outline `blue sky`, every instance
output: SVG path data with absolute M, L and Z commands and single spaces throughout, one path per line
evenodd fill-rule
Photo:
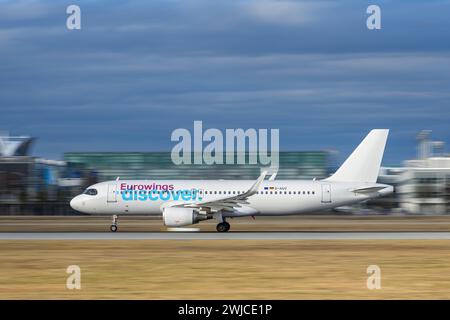
M 450 142 L 450 1 L 444 1 L 220 1 L 5 1 L 0 0 L 0 130 L 39 137 L 33 154 L 59 159 L 65 151 L 142 151 L 171 150 L 170 133 L 177 128 L 192 128 L 194 120 L 202 120 L 205 128 L 279 128 L 281 150 L 338 150 L 343 159 L 371 128 L 391 128 L 384 164 L 393 164 L 415 156 L 415 134 L 422 129 L 433 129 L 433 138 Z M 380 5 L 382 12 L 382 30 L 370 31 L 366 28 L 366 8 L 371 3 Z M 78 3 L 82 12 L 82 30 L 66 30 L 66 6 Z

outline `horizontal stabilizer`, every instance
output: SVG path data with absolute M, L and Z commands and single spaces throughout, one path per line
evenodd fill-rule
M 377 192 L 385 188 L 385 186 L 378 186 L 374 187 L 369 187 L 359 188 L 351 190 L 352 192 L 364 194 L 368 194 Z

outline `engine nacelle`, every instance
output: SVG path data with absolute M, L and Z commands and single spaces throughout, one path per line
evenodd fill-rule
M 201 214 L 195 211 L 194 209 L 190 208 L 171 207 L 167 207 L 163 209 L 163 217 L 164 225 L 171 227 L 178 227 L 190 225 L 197 223 L 200 221 L 205 220 L 212 218 L 212 214 Z

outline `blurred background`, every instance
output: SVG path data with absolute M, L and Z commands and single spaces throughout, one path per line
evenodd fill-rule
M 0 0 L 0 237 L 0 299 L 220 299 L 378 299 L 450 299 L 450 247 L 450 148 L 450 58 L 450 0 L 369 0 L 126 0 Z M 333 173 L 372 128 L 390 129 L 378 181 L 395 186 L 395 192 L 387 197 L 323 213 L 282 218 L 266 217 L 236 219 L 232 222 L 235 240 L 173 241 L 178 235 L 160 233 L 168 230 L 157 217 L 121 216 L 119 240 L 103 241 L 114 236 L 96 232 L 109 232 L 110 216 L 83 216 L 69 207 L 69 200 L 96 182 L 119 179 L 257 179 L 261 165 L 173 165 L 171 133 L 182 127 L 192 133 L 194 121 L 202 121 L 204 129 L 279 129 L 279 169 L 276 179 L 321 179 Z M 67 267 L 77 265 L 83 270 L 82 290 L 66 290 Z M 382 268 L 382 290 L 367 290 L 368 265 Z M 81 13 L 81 29 L 67 29 L 68 6 L 78 5 Z M 368 5 L 378 5 L 381 13 L 381 29 L 368 30 Z M 211 232 L 217 229 L 212 220 L 200 223 L 198 231 Z M 281 233 L 265 239 L 268 231 Z M 154 240 L 130 240 L 137 236 Z M 52 241 L 30 240 L 47 238 L 59 239 Z M 147 232 L 141 235 L 126 232 Z
M 37 139 L 33 137 L 23 136 L 11 136 L 3 134 L 0 138 L 0 215 L 63 215 L 76 214 L 68 204 L 71 198 L 80 193 L 88 186 L 100 181 L 113 180 L 119 177 L 123 179 L 256 179 L 260 173 L 260 165 L 229 165 L 176 165 L 172 163 L 170 152 L 65 152 L 62 160 L 47 159 L 30 155 L 30 149 Z M 422 130 L 417 135 L 417 158 L 404 160 L 400 165 L 385 166 L 381 168 L 378 181 L 395 186 L 395 194 L 352 207 L 338 208 L 337 212 L 352 214 L 420 214 L 437 215 L 450 213 L 450 154 L 445 152 L 445 141 L 433 141 L 430 130 Z M 276 179 L 319 179 L 327 177 L 337 168 L 337 152 L 328 150 L 312 150 L 308 151 L 280 152 L 280 166 Z

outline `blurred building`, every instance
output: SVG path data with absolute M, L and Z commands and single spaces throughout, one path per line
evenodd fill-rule
M 397 191 L 400 208 L 409 213 L 418 214 L 443 214 L 450 213 L 450 157 L 431 157 L 426 159 L 406 161 L 404 171 L 398 176 L 397 185 Z
M 96 172 L 99 181 L 113 180 L 119 177 L 123 179 L 256 179 L 260 174 L 261 164 L 251 165 L 226 164 L 208 165 L 175 165 L 172 161 L 170 152 L 89 152 L 64 153 L 64 159 L 69 167 L 84 172 Z M 330 153 L 326 151 L 305 151 L 301 152 L 279 152 L 279 167 L 277 179 L 304 179 L 323 178 L 328 175 L 330 164 Z
M 66 211 L 66 203 L 64 195 L 66 189 L 61 187 L 58 182 L 65 169 L 65 163 L 61 161 L 57 161 L 47 160 L 29 156 L 15 156 L 13 157 L 0 157 L 0 214 L 49 214 L 62 213 Z M 78 193 L 79 187 L 77 186 L 75 193 Z
M 0 214 L 75 214 L 69 205 L 69 200 L 88 186 L 100 181 L 113 180 L 119 177 L 123 179 L 254 179 L 260 175 L 261 164 L 229 165 L 175 165 L 172 161 L 170 152 L 70 152 L 64 154 L 64 161 L 49 160 L 31 156 L 30 149 L 35 139 L 31 137 L 13 137 L 0 134 Z M 445 142 L 431 140 L 431 131 L 422 131 L 417 137 L 417 159 L 404 161 L 403 165 L 398 167 L 381 167 L 378 182 L 393 185 L 396 191 L 391 195 L 352 207 L 338 209 L 358 214 L 373 213 L 389 214 L 394 213 L 427 214 L 450 214 L 450 156 L 445 153 Z M 329 151 L 294 151 L 279 153 L 279 168 L 275 179 L 321 179 L 329 176 L 336 164 L 336 154 Z
M 29 150 L 31 146 L 35 139 L 31 137 L 27 136 L 11 136 L 5 133 L 0 133 L 0 157 L 8 157 L 21 156 L 25 156 L 29 154 Z
M 65 200 L 61 202 L 63 189 L 60 188 L 58 181 L 65 171 L 66 166 L 65 162 L 61 161 L 48 160 L 36 157 L 30 156 L 30 148 L 35 139 L 27 136 L 18 136 L 0 135 L 0 214 L 35 214 L 44 213 L 51 214 L 65 212 L 66 210 Z
M 431 141 L 431 130 L 422 130 L 417 137 L 417 159 L 404 161 L 403 167 L 386 167 L 381 169 L 378 182 L 393 185 L 395 189 L 395 193 L 391 196 L 373 201 L 370 205 L 377 205 L 395 211 L 413 214 L 446 214 L 450 213 L 450 155 L 445 154 L 445 143 L 441 141 Z
M 71 214 L 76 213 L 69 207 L 69 200 L 88 186 L 101 181 L 117 179 L 118 175 L 122 179 L 254 179 L 260 175 L 261 165 L 175 165 L 172 161 L 170 152 L 119 152 L 85 153 L 81 152 L 64 154 L 64 161 L 49 160 L 30 155 L 30 148 L 35 139 L 31 137 L 0 134 L 0 214 L 48 214 Z M 280 164 L 277 179 L 309 179 L 326 177 L 329 173 L 330 161 L 330 153 L 325 151 L 310 151 L 308 152 L 281 152 L 279 160 Z

